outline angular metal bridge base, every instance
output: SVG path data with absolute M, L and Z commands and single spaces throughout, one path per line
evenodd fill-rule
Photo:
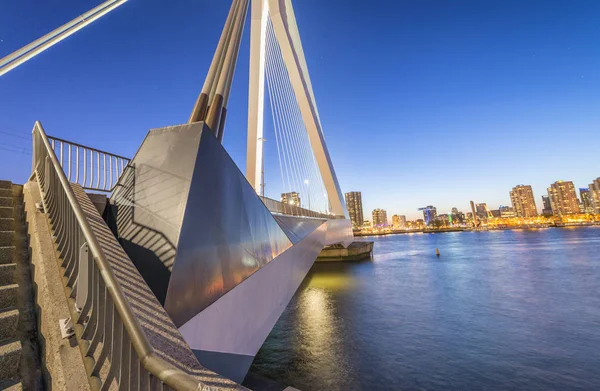
M 117 235 L 128 254 L 203 365 L 238 382 L 242 381 L 254 357 L 314 262 L 324 245 L 352 241 L 351 221 L 345 219 L 331 220 L 272 215 L 210 130 L 201 122 L 190 124 L 151 130 L 121 179 L 111 199 L 115 209 Z

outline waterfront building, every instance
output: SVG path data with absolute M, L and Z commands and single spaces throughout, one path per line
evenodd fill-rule
M 509 206 L 501 206 L 499 207 L 500 217 L 505 218 L 512 218 L 516 216 L 516 215 L 513 208 Z
M 425 224 L 428 224 L 437 217 L 437 211 L 436 207 L 435 207 L 431 205 L 421 208 L 417 209 L 423 212 L 423 215 Z
M 553 214 L 552 211 L 551 204 L 549 196 L 545 195 L 543 197 L 542 195 L 543 206 L 542 215 L 547 216 L 549 216 Z
M 480 204 L 476 204 L 476 214 L 479 219 L 486 219 L 489 217 L 491 217 L 491 213 L 486 203 L 478 203 Z
M 513 207 L 515 213 L 517 217 L 534 217 L 538 215 L 531 185 L 518 185 L 513 188 L 510 192 L 510 197 Z
M 498 210 L 492 210 L 490 211 L 492 216 L 492 217 L 497 218 L 501 217 L 501 212 L 498 208 Z
M 282 203 L 299 207 L 301 206 L 300 196 L 298 192 L 292 191 L 294 192 L 282 193 L 281 196 L 281 201 Z
M 599 214 L 600 214 L 600 177 L 596 179 L 589 185 L 590 194 L 590 198 L 592 206 L 594 213 Z
M 580 213 L 579 203 L 573 182 L 571 181 L 557 181 L 548 188 L 548 194 L 550 201 L 553 214 L 559 216 Z
M 388 225 L 387 217 L 387 213 L 385 210 L 381 209 L 374 209 L 372 212 L 373 224 L 372 222 L 373 227 L 383 227 Z
M 406 216 L 402 215 L 393 215 L 392 218 L 392 226 L 396 229 L 401 228 L 405 228 L 406 226 Z
M 347 210 L 352 223 L 353 228 L 359 228 L 363 226 L 364 220 L 363 212 L 362 199 L 361 192 L 354 191 L 356 192 L 351 192 L 345 193 L 345 198 Z
M 592 201 L 591 193 L 590 188 L 579 188 L 580 196 L 581 205 L 580 203 L 580 209 L 582 213 L 588 213 L 592 214 L 595 213 L 594 208 Z

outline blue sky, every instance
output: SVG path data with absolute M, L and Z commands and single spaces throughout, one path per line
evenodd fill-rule
M 362 190 L 365 214 L 378 207 L 413 218 L 418 217 L 417 207 L 433 204 L 443 213 L 454 206 L 466 211 L 470 200 L 488 203 L 492 208 L 509 203 L 508 191 L 516 184 L 531 184 L 540 210 L 541 198 L 549 184 L 559 179 L 575 181 L 576 187 L 583 187 L 599 176 L 600 114 L 600 1 L 555 1 L 550 0 L 396 1 L 295 0 L 295 9 L 327 143 L 343 191 Z M 230 2 L 203 1 L 131 0 L 121 8 L 0 79 L 0 141 L 5 147 L 30 149 L 29 133 L 35 120 L 41 120 L 47 133 L 131 157 L 149 128 L 185 123 L 202 84 Z M 11 0 L 0 3 L 0 56 L 4 56 L 100 3 L 87 0 Z M 248 35 L 246 31 L 231 97 L 224 145 L 240 167 L 245 167 L 248 60 Z M 31 156 L 0 149 L 0 177 L 24 183 L 30 170 Z

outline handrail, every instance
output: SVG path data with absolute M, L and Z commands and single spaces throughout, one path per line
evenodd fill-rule
M 300 207 L 292 204 L 288 204 L 263 196 L 259 196 L 267 208 L 272 213 L 294 216 L 302 217 L 306 217 L 328 219 L 342 219 L 345 217 L 336 215 L 323 213 Z
M 121 321 L 127 335 L 122 336 L 122 341 L 128 339 L 141 366 L 138 379 L 132 380 L 129 369 L 118 368 L 114 379 L 139 385 L 143 382 L 142 367 L 150 374 L 148 386 L 157 378 L 165 385 L 176 390 L 194 390 L 206 387 L 192 376 L 171 365 L 156 355 L 145 333 L 138 322 L 87 219 L 61 166 L 40 121 L 36 121 L 33 130 L 33 155 L 34 173 L 38 178 L 38 183 L 42 192 L 42 200 L 55 228 L 57 246 L 64 259 L 63 264 L 68 281 L 67 285 L 79 294 L 79 286 L 85 281 L 77 281 L 77 277 L 81 251 L 86 245 L 89 250 L 89 261 L 93 260 L 88 269 L 88 281 L 96 282 L 98 287 L 103 283 L 106 291 L 104 314 L 109 313 L 108 304 L 109 298 L 119 317 L 106 318 L 106 324 L 114 325 Z M 110 385 L 109 378 L 102 382 L 98 366 L 90 352 L 93 344 L 83 338 L 95 319 L 94 339 L 102 331 L 97 314 L 87 315 L 91 307 L 99 303 L 102 294 L 100 287 L 98 292 L 86 293 L 84 305 L 77 323 L 82 326 L 77 335 L 92 389 L 107 389 Z M 108 339 L 111 345 L 121 337 L 117 330 L 109 332 Z M 102 346 L 102 357 L 107 340 Z M 124 371 L 129 378 L 122 379 Z M 73 243 L 72 237 L 75 237 L 78 243 Z M 132 364 L 135 358 L 131 355 L 130 360 Z M 111 361 L 111 372 L 114 365 Z M 96 313 L 101 311 L 95 307 Z M 120 361 L 120 353 L 116 361 Z M 103 338 L 107 338 L 106 331 Z
M 67 179 L 71 182 L 79 184 L 85 189 L 106 192 L 112 192 L 117 184 L 120 177 L 131 160 L 128 158 L 94 148 L 55 137 L 46 135 L 49 142 L 56 155 L 58 154 L 57 159 L 61 167 L 66 173 Z

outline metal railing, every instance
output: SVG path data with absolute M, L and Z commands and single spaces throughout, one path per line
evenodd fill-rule
M 337 219 L 344 218 L 344 216 L 340 216 L 313 211 L 309 209 L 302 208 L 295 205 L 288 204 L 262 196 L 259 196 L 267 208 L 273 213 L 295 216 L 303 217 L 307 217 L 329 219 Z
M 85 189 L 108 192 L 112 192 L 120 177 L 131 159 L 51 136 L 47 136 L 53 150 L 69 182 L 77 183 Z
M 40 123 L 36 122 L 33 131 L 33 173 L 37 178 L 42 195 L 43 206 L 50 220 L 65 277 L 65 283 L 78 308 L 73 317 L 74 330 L 84 362 L 92 390 L 107 390 L 115 385 L 124 390 L 196 390 L 205 389 L 205 385 L 196 379 L 158 357 L 132 310 L 92 229 L 47 136 Z

